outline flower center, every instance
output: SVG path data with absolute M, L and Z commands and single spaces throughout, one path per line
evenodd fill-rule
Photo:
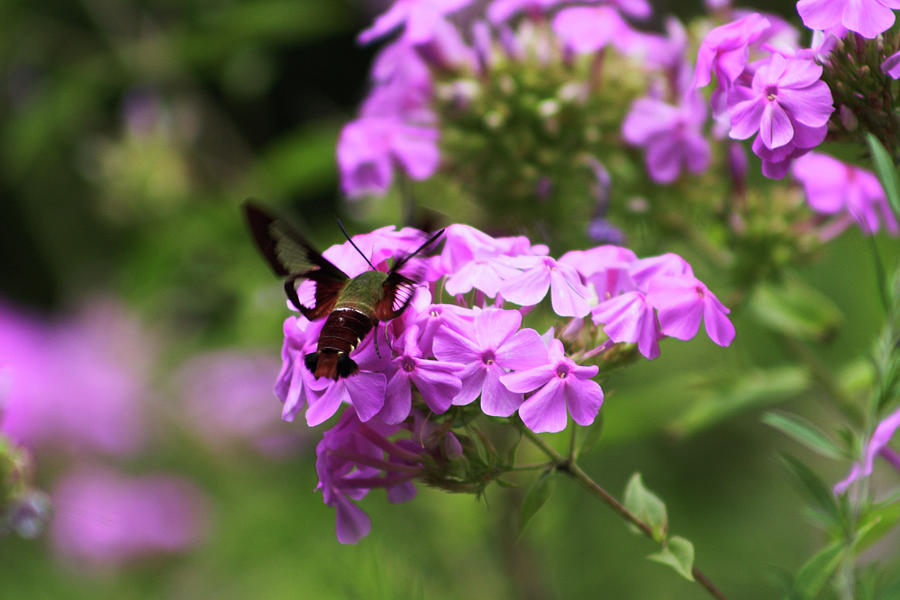
M 404 356 L 401 361 L 401 366 L 403 370 L 407 372 L 411 372 L 415 370 L 415 361 L 411 358 L 407 356 Z
M 695 286 L 695 291 L 699 297 L 703 298 L 705 296 L 705 292 L 702 286 Z
M 559 378 L 565 379 L 570 372 L 570 366 L 564 363 L 560 363 L 556 369 L 556 373 Z
M 436 308 L 432 308 L 429 314 L 432 318 L 436 318 L 440 316 L 441 314 L 440 310 Z
M 765 93 L 769 101 L 773 101 L 777 99 L 778 91 L 778 87 L 774 85 L 770 85 L 765 88 Z
M 483 352 L 481 356 L 482 362 L 487 365 L 491 365 L 495 363 L 496 358 L 495 354 L 493 350 L 488 350 Z

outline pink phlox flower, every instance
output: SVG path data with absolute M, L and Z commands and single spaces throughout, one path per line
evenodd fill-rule
M 603 330 L 614 343 L 637 343 L 639 351 L 648 359 L 655 359 L 660 353 L 658 342 L 663 336 L 659 326 L 653 306 L 649 304 L 645 295 L 637 291 L 629 291 L 605 300 L 592 309 L 592 319 L 595 324 L 603 324 Z
M 487 16 L 490 22 L 496 24 L 502 23 L 508 20 L 515 15 L 523 12 L 533 16 L 542 15 L 555 6 L 566 0 L 493 0 L 487 8 Z
M 420 347 L 425 355 L 433 355 L 433 338 L 440 329 L 447 328 L 460 332 L 471 325 L 477 312 L 454 304 L 431 304 L 419 315 L 416 323 L 419 327 L 420 335 L 418 342 Z
M 396 29 L 404 26 L 404 32 L 401 39 L 412 44 L 420 44 L 430 41 L 435 34 L 435 30 L 439 23 L 443 21 L 443 17 L 470 4 L 472 0 L 396 0 L 386 12 L 377 17 L 372 26 L 360 33 L 357 39 L 359 43 L 365 44 L 387 35 Z
M 432 90 L 432 79 L 428 66 L 416 50 L 414 46 L 402 40 L 397 40 L 381 48 L 373 61 L 371 77 L 375 85 L 403 89 L 418 90 L 424 98 L 430 97 Z
M 560 263 L 571 265 L 577 270 L 587 284 L 593 287 L 596 298 L 601 301 L 624 291 L 633 289 L 634 285 L 628 272 L 631 266 L 637 259 L 635 254 L 630 249 L 613 245 L 603 245 L 587 250 L 581 251 L 577 250 L 568 252 L 559 259 Z
M 590 311 L 589 301 L 591 294 L 574 267 L 545 256 L 519 256 L 497 259 L 508 265 L 520 269 L 519 273 L 503 282 L 500 292 L 504 298 L 522 306 L 533 306 L 541 302 L 549 290 L 551 294 L 551 305 L 555 313 L 560 316 L 583 317 Z
M 645 164 L 651 178 L 658 183 L 670 183 L 676 180 L 684 168 L 694 174 L 703 172 L 710 164 L 710 148 L 702 130 L 706 115 L 705 103 L 697 93 L 691 93 L 683 99 L 683 104 L 676 106 L 651 98 L 641 98 L 634 102 L 623 124 L 622 133 L 626 142 L 646 148 Z
M 568 413 L 578 425 L 587 426 L 593 422 L 603 402 L 603 392 L 599 384 L 591 379 L 600 371 L 598 366 L 581 366 L 565 356 L 562 342 L 553 338 L 544 350 L 540 365 L 503 376 L 500 381 L 510 390 L 521 393 L 533 392 L 519 408 L 519 415 L 527 427 L 537 433 L 562 431 L 566 426 Z
M 435 22 L 432 35 L 428 41 L 414 46 L 416 52 L 436 71 L 449 71 L 476 72 L 478 68 L 478 57 L 475 51 L 468 45 L 455 25 L 444 19 L 440 19 Z
M 758 40 L 771 25 L 770 21 L 759 13 L 753 13 L 725 25 L 712 29 L 706 36 L 699 47 L 693 83 L 694 88 L 704 87 L 710 83 L 713 74 L 717 77 L 719 89 L 728 90 L 744 71 L 749 61 L 749 46 Z
M 649 285 L 655 278 L 668 276 L 677 277 L 694 278 L 693 271 L 689 263 L 677 254 L 671 253 L 667 253 L 660 255 L 636 260 L 628 266 L 628 275 L 635 288 L 646 293 L 649 289 Z
M 390 342 L 384 334 L 388 329 L 381 327 L 382 335 L 369 335 L 363 341 L 349 356 L 359 365 L 359 372 L 351 376 L 334 380 L 326 378 L 317 378 L 307 385 L 307 395 L 308 408 L 306 412 L 306 419 L 309 426 L 316 426 L 331 418 L 338 410 L 343 403 L 351 404 L 360 420 L 364 422 L 369 421 L 381 411 L 385 403 L 386 385 L 387 379 L 385 375 L 391 357 Z M 378 343 L 378 352 L 374 347 Z
M 153 555 L 182 552 L 197 544 L 203 536 L 206 503 L 200 492 L 188 481 L 168 475 L 126 476 L 105 468 L 83 466 L 67 474 L 54 490 L 53 499 L 56 514 L 51 524 L 50 537 L 55 550 L 66 557 L 95 567 L 112 566 Z
M 646 298 L 650 305 L 657 309 L 662 334 L 684 340 L 692 339 L 697 333 L 702 318 L 704 322 L 706 331 L 711 340 L 721 346 L 728 346 L 735 337 L 735 329 L 726 315 L 730 312 L 704 284 L 692 276 L 656 276 L 650 282 Z
M 351 278 L 371 269 L 370 261 L 378 270 L 388 271 L 390 260 L 404 257 L 417 249 L 427 238 L 425 232 L 407 226 L 398 231 L 394 226 L 386 226 L 368 233 L 351 236 L 356 248 L 349 241 L 331 246 L 321 254 Z M 411 262 L 418 260 L 418 255 Z
M 283 326 L 284 338 L 282 350 L 282 368 L 275 383 L 274 392 L 276 396 L 283 404 L 282 419 L 291 422 L 306 405 L 306 391 L 315 379 L 311 372 L 305 367 L 304 358 L 307 353 L 315 351 L 315 345 L 324 322 L 324 318 L 313 323 L 301 316 L 291 316 L 286 319 Z
M 759 132 L 760 138 L 768 149 L 772 150 L 782 147 L 804 135 L 800 130 L 809 130 L 823 128 L 834 110 L 832 96 L 827 84 L 821 81 L 822 67 L 811 61 L 799 59 L 786 59 L 778 54 L 773 54 L 767 64 L 758 68 L 751 84 L 752 91 L 747 99 L 739 102 L 732 107 L 730 113 L 732 125 L 730 136 L 734 139 L 746 139 Z
M 894 79 L 900 79 L 900 51 L 885 59 L 881 64 L 881 71 Z
M 373 487 L 389 488 L 399 484 L 406 488 L 410 478 L 408 468 L 405 475 L 378 477 L 383 469 L 403 473 L 403 461 L 397 457 L 407 454 L 386 439 L 400 428 L 373 421 L 368 425 L 362 423 L 353 411 L 345 411 L 336 425 L 325 433 L 316 448 L 316 469 L 319 479 L 316 489 L 322 492 L 325 505 L 336 507 L 336 530 L 339 543 L 354 544 L 369 533 L 371 526 L 370 518 L 353 502 L 363 499 Z M 391 469 L 391 462 L 401 465 L 398 469 Z M 385 448 L 393 450 L 385 460 Z M 408 500 L 409 494 L 403 493 L 403 498 Z
M 636 30 L 627 25 L 621 27 L 610 41 L 613 46 L 622 54 L 639 62 L 648 69 L 662 69 L 681 73 L 683 66 L 684 76 L 684 82 L 679 82 L 678 91 L 681 92 L 689 88 L 693 72 L 692 66 L 685 62 L 685 52 L 688 46 L 687 33 L 679 20 L 673 17 L 668 17 L 665 22 L 666 28 L 666 35 Z
M 192 426 L 210 445 L 217 447 L 225 444 L 244 441 L 262 453 L 272 456 L 283 455 L 297 447 L 299 440 L 295 428 L 288 429 L 269 408 L 268 403 L 272 397 L 271 377 L 279 372 L 279 364 L 276 358 L 263 354 L 227 350 L 199 354 L 186 362 L 176 373 L 175 382 Z
M 129 455 L 138 450 L 144 441 L 143 403 L 146 397 L 144 372 L 146 357 L 153 355 L 150 337 L 117 305 L 105 301 L 95 302 L 75 316 L 52 323 L 0 303 L 0 432 L 19 444 L 35 451 L 49 445 L 72 452 L 97 452 L 113 455 Z
M 895 236 L 898 232 L 898 223 L 887 201 L 883 188 L 875 175 L 870 171 L 844 163 L 828 155 L 812 152 L 794 161 L 793 166 L 794 177 L 802 183 L 809 204 L 815 211 L 826 214 L 834 214 L 845 211 L 854 218 L 866 234 L 875 234 L 879 229 L 882 220 L 887 230 Z
M 370 194 L 383 196 L 393 183 L 393 171 L 395 163 L 401 165 L 413 180 L 423 180 L 432 176 L 439 166 L 440 154 L 437 144 L 439 136 L 438 130 L 432 127 L 408 124 L 396 118 L 364 117 L 346 124 L 341 132 L 337 146 L 337 159 L 341 175 L 342 188 L 349 197 L 357 197 Z
M 853 482 L 872 475 L 875 457 L 879 455 L 889 461 L 900 472 L 900 456 L 888 445 L 900 425 L 900 406 L 893 413 L 889 415 L 878 424 L 873 432 L 872 436 L 866 444 L 864 450 L 864 456 L 862 462 L 855 463 L 847 477 L 835 485 L 833 490 L 836 495 L 843 494 Z
M 555 15 L 553 22 L 553 30 L 564 46 L 577 54 L 586 54 L 596 52 L 610 43 L 615 43 L 617 38 L 627 32 L 631 33 L 631 28 L 622 18 L 617 10 L 610 6 L 577 6 L 564 9 Z
M 892 9 L 900 9 L 900 1 L 896 0 L 798 0 L 797 5 L 797 10 L 805 26 L 814 30 L 823 30 L 841 26 L 862 36 L 871 39 L 892 27 L 895 19 Z
M 537 332 L 531 329 L 519 329 L 523 315 L 517 311 L 488 308 L 479 312 L 471 324 L 464 324 L 461 332 L 448 328 L 439 330 L 434 337 L 433 347 L 435 356 L 440 360 L 464 365 L 465 369 L 458 373 L 462 386 L 459 393 L 453 400 L 453 405 L 467 405 L 481 395 L 481 406 L 484 413 L 491 416 L 508 417 L 517 410 L 522 400 L 522 395 L 508 390 L 500 382 L 500 377 L 510 369 L 530 368 L 544 351 L 544 346 Z
M 414 326 L 407 329 L 402 336 L 394 340 L 395 357 L 392 362 L 393 372 L 387 383 L 385 405 L 378 417 L 387 424 L 396 424 L 402 422 L 409 416 L 412 404 L 411 386 L 415 385 L 423 400 L 435 414 L 445 413 L 460 390 L 461 384 L 458 374 L 464 370 L 464 366 L 457 363 L 425 359 L 419 344 L 419 328 Z
M 789 54 L 796 51 L 800 48 L 800 32 L 786 20 L 775 14 L 769 13 L 760 13 L 768 21 L 770 26 L 763 31 L 758 39 L 751 43 L 751 55 L 755 47 L 768 52 L 778 52 L 784 54 Z M 754 12 L 747 10 L 738 10 L 734 13 L 736 17 L 751 16 Z

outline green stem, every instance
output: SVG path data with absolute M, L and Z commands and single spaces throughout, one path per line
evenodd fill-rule
M 632 513 L 588 475 L 573 461 L 566 458 L 535 433 L 523 426 L 521 428 L 524 435 L 550 458 L 556 470 L 567 475 L 575 480 L 592 495 L 600 500 L 625 520 L 635 526 L 650 539 L 655 541 L 653 531 L 650 526 Z M 692 574 L 696 581 L 714 597 L 720 600 L 728 600 L 698 568 L 692 567 Z

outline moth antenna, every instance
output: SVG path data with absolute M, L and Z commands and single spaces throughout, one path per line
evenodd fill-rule
M 353 241 L 350 236 L 347 232 L 339 218 L 336 218 L 337 222 L 342 232 L 346 238 L 353 247 L 363 258 L 369 265 L 373 269 L 371 270 L 376 270 L 374 266 L 369 259 L 356 245 Z
M 444 233 L 444 229 L 441 229 L 433 235 L 421 245 L 413 252 L 400 260 L 392 267 L 391 271 L 396 272 L 408 261 L 432 243 Z

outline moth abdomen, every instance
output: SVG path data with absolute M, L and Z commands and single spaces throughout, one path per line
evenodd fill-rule
M 328 316 L 320 334 L 317 344 L 317 352 L 306 356 L 306 366 L 318 377 L 327 377 L 336 379 L 354 374 L 359 370 L 356 364 L 348 355 L 355 349 L 373 327 L 373 319 L 360 310 L 351 308 L 340 308 L 335 310 Z

